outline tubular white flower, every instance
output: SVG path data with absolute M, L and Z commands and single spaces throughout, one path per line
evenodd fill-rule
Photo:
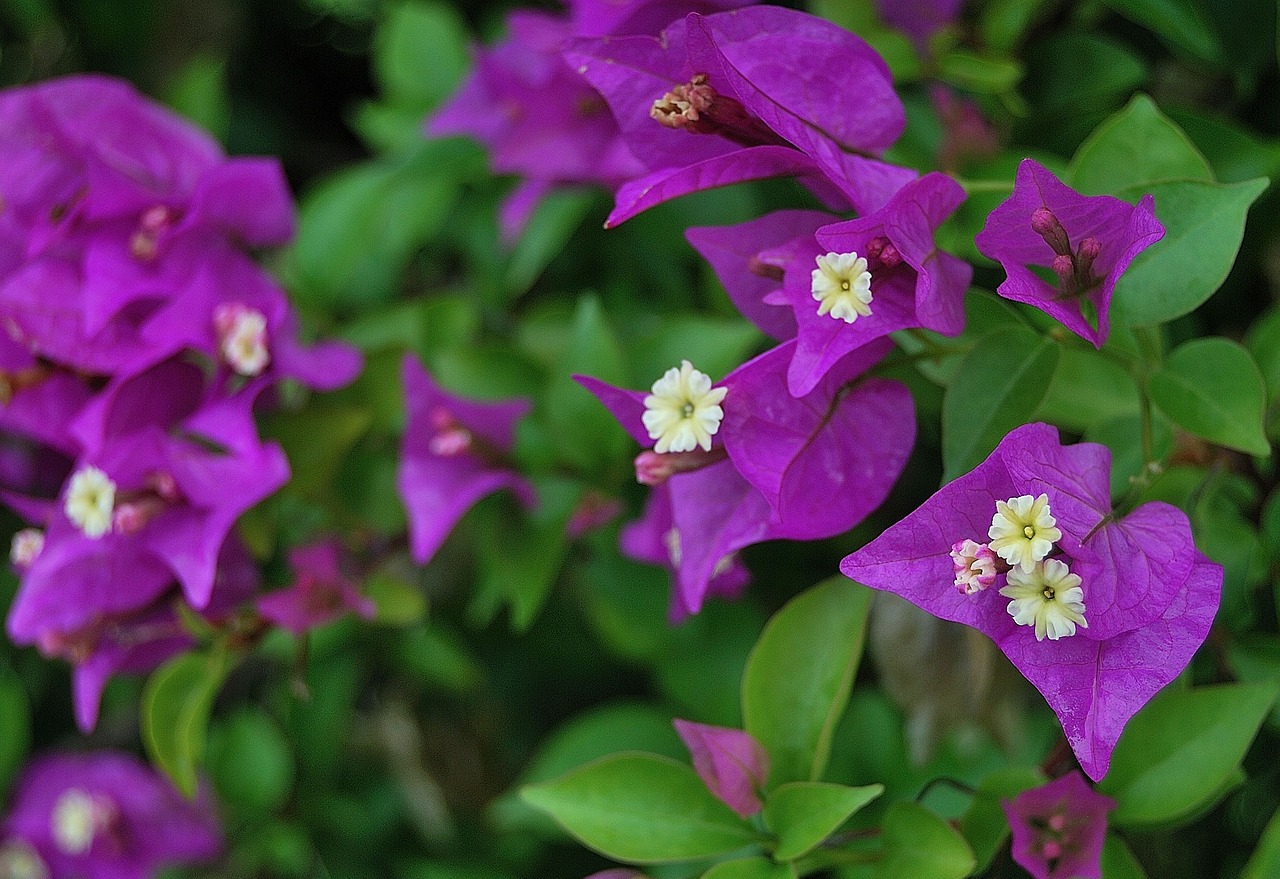
M 819 303 L 818 315 L 826 315 L 852 323 L 860 316 L 864 317 L 872 315 L 870 304 L 873 298 L 870 287 L 872 278 L 866 259 L 855 252 L 841 254 L 830 252 L 816 257 L 816 267 L 812 272 L 811 292 L 814 300 Z
M 1077 626 L 1088 629 L 1080 577 L 1070 572 L 1067 565 L 1054 558 L 1035 565 L 1030 573 L 1025 573 L 1019 568 L 1011 569 L 1008 574 L 1008 584 L 999 591 L 1002 596 L 1012 599 L 1006 607 L 1016 624 L 1034 627 L 1037 640 L 1041 641 L 1047 636 L 1051 641 L 1075 635 Z
M 224 303 L 215 311 L 214 322 L 219 339 L 219 348 L 224 360 L 240 375 L 251 377 L 261 374 L 270 363 L 270 354 L 267 341 L 267 318 L 262 312 L 238 303 Z
M 705 452 L 710 450 L 712 437 L 718 430 L 725 413 L 720 405 L 727 393 L 726 387 L 713 388 L 709 376 L 695 369 L 688 360 L 684 360 L 679 368 L 670 368 L 652 387 L 652 393 L 644 398 L 645 411 L 642 420 L 650 438 L 656 441 L 653 450 L 659 453 L 692 451 L 700 446 Z
M 44 532 L 40 529 L 34 528 L 24 528 L 15 533 L 12 540 L 10 560 L 13 565 L 20 569 L 27 569 L 42 552 L 45 540 Z
M 110 803 L 102 801 L 81 789 L 73 788 L 64 792 L 56 801 L 51 817 L 51 828 L 54 841 L 62 852 L 69 855 L 82 855 L 90 850 L 99 827 L 104 821 L 104 812 L 110 810 Z
M 1047 495 L 1043 493 L 1036 497 L 1025 495 L 996 503 L 997 511 L 989 528 L 990 548 L 1012 567 L 1020 567 L 1023 572 L 1030 573 L 1037 562 L 1042 560 L 1052 551 L 1054 543 L 1063 537 L 1050 511 Z
M 87 536 L 96 539 L 106 534 L 111 528 L 116 489 L 115 483 L 101 470 L 93 466 L 84 466 L 72 475 L 66 496 L 64 510 L 69 520 Z
M 14 838 L 6 841 L 0 847 L 0 877 L 7 879 L 50 879 L 48 868 L 36 850 L 23 840 Z

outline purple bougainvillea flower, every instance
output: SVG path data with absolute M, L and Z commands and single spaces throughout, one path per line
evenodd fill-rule
M 184 799 L 167 780 L 129 754 L 113 752 L 58 754 L 37 758 L 26 767 L 16 783 L 10 811 L 0 824 L 0 875 L 44 877 L 51 879 L 151 879 L 162 866 L 203 862 L 216 857 L 221 848 L 221 835 L 207 788 L 193 800 Z
M 679 496 L 686 533 L 700 531 L 692 523 L 702 523 L 702 517 L 693 518 L 689 513 L 698 513 L 697 489 L 701 482 L 695 479 L 691 488 L 683 477 L 675 476 L 664 483 L 654 487 L 646 503 L 641 519 L 624 526 L 620 535 L 620 548 L 627 557 L 652 564 L 666 566 L 678 583 L 684 569 L 684 539 L 675 519 L 673 496 Z M 712 571 L 704 587 L 696 580 L 689 589 L 673 591 L 668 618 L 675 625 L 700 609 L 702 601 L 711 598 L 738 599 L 750 580 L 750 573 L 734 551 L 713 560 Z M 699 596 L 692 603 L 687 596 Z
M 980 252 L 1003 265 L 1008 278 L 996 290 L 1002 297 L 1036 306 L 1097 347 L 1105 343 L 1110 331 L 1109 307 L 1117 281 L 1137 255 L 1164 236 L 1164 227 L 1154 215 L 1154 198 L 1146 194 L 1135 206 L 1109 196 L 1084 196 L 1072 190 L 1034 160 L 1027 158 L 1018 167 L 1013 195 L 994 210 L 975 240 Z M 1035 273 L 1033 267 L 1049 269 L 1058 279 L 1053 285 Z
M 762 803 L 759 793 L 764 787 L 769 771 L 769 760 L 767 752 L 753 736 L 742 730 L 701 724 L 676 718 L 673 722 L 676 730 L 690 751 L 695 769 L 710 791 L 742 817 L 748 817 L 760 811 Z
M 564 56 L 607 100 L 632 152 L 650 169 L 648 174 L 621 187 L 607 225 L 614 225 L 662 201 L 701 189 L 776 176 L 798 176 L 834 208 L 870 211 L 882 206 L 915 172 L 885 164 L 877 158 L 900 136 L 906 116 L 894 91 L 887 65 L 865 42 L 842 28 L 804 13 L 771 6 L 759 6 L 704 16 L 693 12 L 656 36 L 605 37 L 573 40 Z
M 882 502 L 904 466 L 914 440 L 915 422 L 910 393 L 900 383 L 862 375 L 891 347 L 887 340 L 867 346 L 844 360 L 807 396 L 796 399 L 786 392 L 785 375 L 795 342 L 785 343 L 736 369 L 719 386 L 722 412 L 707 445 L 665 452 L 645 451 L 636 459 L 637 479 L 670 492 L 669 520 L 661 499 L 650 504 L 641 530 L 631 535 L 633 555 L 668 563 L 676 570 L 676 600 L 681 611 L 697 613 L 717 578 L 733 572 L 734 553 L 747 546 L 772 539 L 822 539 L 852 528 Z M 660 396 L 657 382 L 653 394 L 616 388 L 589 377 L 574 377 L 600 399 L 638 443 L 649 445 L 659 438 L 645 420 L 650 400 Z M 700 403 L 690 396 L 690 411 L 693 418 Z
M 816 231 L 758 255 L 758 262 L 775 267 L 784 276 L 781 288 L 765 296 L 764 303 L 791 307 L 797 326 L 795 353 L 788 367 L 787 384 L 792 395 L 803 396 L 811 392 L 828 372 L 850 352 L 902 328 L 922 327 L 950 336 L 963 331 L 963 297 L 972 276 L 972 268 L 962 260 L 935 248 L 934 231 L 965 199 L 963 189 L 947 176 L 934 172 L 901 188 L 882 209 L 862 218 L 826 225 Z
M 1012 830 L 1012 858 L 1036 879 L 1099 879 L 1101 875 L 1101 857 L 1107 829 L 1107 815 L 1117 807 L 1114 800 L 1093 790 L 1076 770 L 1043 786 L 1022 792 L 1011 801 L 1005 800 L 1002 804 Z
M 293 585 L 257 600 L 257 608 L 263 617 L 298 635 L 331 621 L 348 612 L 354 612 L 367 619 L 374 617 L 375 607 L 340 570 L 338 544 L 332 539 L 295 548 L 289 554 L 290 563 L 295 572 Z
M 568 0 L 573 33 L 578 36 L 628 35 L 655 35 L 668 25 L 691 12 L 710 14 L 750 5 L 755 0 Z
M 739 311 L 760 329 L 779 341 L 792 338 L 796 333 L 796 323 L 789 307 L 768 304 L 767 296 L 782 289 L 783 268 L 763 261 L 760 254 L 778 249 L 791 242 L 812 241 L 813 233 L 839 218 L 820 211 L 784 210 L 770 213 L 750 221 L 732 226 L 688 228 L 685 234 L 688 241 L 712 266 L 730 298 Z
M 1129 718 L 1181 672 L 1209 632 L 1221 594 L 1223 570 L 1196 551 L 1186 514 L 1167 504 L 1151 501 L 1119 518 L 1112 512 L 1109 487 L 1110 451 L 1092 442 L 1063 447 L 1053 426 L 1037 423 L 1014 429 L 976 469 L 946 485 L 910 515 L 841 563 L 841 571 L 859 583 L 899 594 L 938 618 L 967 624 L 988 635 L 1049 702 L 1086 774 L 1097 780 L 1106 774 L 1113 748 Z
M 523 399 L 494 402 L 480 402 L 453 395 L 442 389 L 413 356 L 406 356 L 402 366 L 408 416 L 396 485 L 408 511 L 411 546 L 415 559 L 422 564 L 429 560 L 463 514 L 481 498 L 504 488 L 509 489 L 527 506 L 535 503 L 534 487 L 512 467 L 508 455 L 514 442 L 516 423 L 529 412 L 532 403 Z
M 876 6 L 882 19 L 888 24 L 905 33 L 913 42 L 920 54 L 929 54 L 929 40 L 938 31 L 956 19 L 964 0 L 876 0 Z

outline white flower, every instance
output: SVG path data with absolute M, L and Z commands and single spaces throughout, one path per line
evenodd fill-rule
M 1043 493 L 1034 498 L 1029 495 L 996 502 L 997 510 L 989 530 L 990 548 L 1011 566 L 1020 567 L 1024 573 L 1030 573 L 1036 563 L 1044 559 L 1062 536 L 1055 519 L 1050 513 L 1047 495 Z
M 110 800 L 92 795 L 78 788 L 73 788 L 64 792 L 56 801 L 51 817 L 51 829 L 54 840 L 59 848 L 67 855 L 83 855 L 91 849 L 96 833 L 109 824 L 114 805 Z
M 812 271 L 811 291 L 814 300 L 819 302 L 818 315 L 826 315 L 852 323 L 860 316 L 870 316 L 872 312 L 870 305 L 873 297 L 870 288 L 872 277 L 868 269 L 867 260 L 854 252 L 844 254 L 830 253 L 816 257 L 817 268 Z
M 684 360 L 679 368 L 670 368 L 652 387 L 652 393 L 643 399 L 646 410 L 641 419 L 651 439 L 655 440 L 654 451 L 659 453 L 692 451 L 699 446 L 705 451 L 710 451 L 712 437 L 718 430 L 725 413 L 720 405 L 727 393 L 727 388 L 713 388 L 709 376 L 695 369 L 688 360 Z
M 48 868 L 36 850 L 23 840 L 15 838 L 7 841 L 0 847 L 0 877 L 7 879 L 49 879 Z
M 270 354 L 267 343 L 267 318 L 262 312 L 238 303 L 224 303 L 217 308 L 214 315 L 214 324 L 218 335 L 220 352 L 223 358 L 238 374 L 251 377 L 261 374 L 270 363 Z
M 26 569 L 31 565 L 43 550 L 45 536 L 42 530 L 35 528 L 24 528 L 14 534 L 11 545 L 11 564 L 20 569 Z
M 953 563 L 955 575 L 954 585 L 962 593 L 972 595 L 984 590 L 995 582 L 997 571 L 996 557 L 987 545 L 968 539 L 954 543 L 950 553 Z
M 1077 627 L 1087 628 L 1080 577 L 1070 572 L 1067 565 L 1054 558 L 1035 565 L 1029 574 L 1015 567 L 1008 574 L 1008 584 L 999 591 L 1001 595 L 1012 599 L 1006 607 L 1016 624 L 1034 627 L 1037 640 L 1042 641 L 1047 635 L 1051 641 L 1074 635 Z
M 65 499 L 64 510 L 69 520 L 87 536 L 96 539 L 110 531 L 116 490 L 116 484 L 101 470 L 90 465 L 78 470 L 72 475 Z

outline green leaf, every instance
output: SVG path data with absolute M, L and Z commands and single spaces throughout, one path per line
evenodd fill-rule
M 1261 456 L 1268 455 L 1270 450 L 1263 428 L 1265 393 L 1263 378 L 1246 349 L 1234 342 L 1222 338 L 1210 337 L 1191 340 L 1176 348 L 1149 381 L 1149 391 L 1155 403 L 1175 423 L 1191 433 L 1220 445 Z
M 745 729 L 763 745 L 771 757 L 770 787 L 789 781 L 817 781 L 822 775 L 829 756 L 834 728 L 847 703 L 863 650 L 871 591 L 842 577 L 834 577 L 798 595 L 777 612 L 766 626 L 750 656 L 742 679 L 742 703 Z
M 1067 348 L 1062 351 L 1049 389 L 1036 414 L 1037 418 L 1076 430 L 1084 430 L 1099 423 L 1138 413 L 1140 404 L 1137 384 L 1129 372 L 1110 358 L 1091 348 Z
M 524 787 L 520 795 L 530 804 L 545 811 L 582 843 L 615 860 L 642 863 L 661 863 L 722 855 L 750 844 L 756 839 L 749 825 L 711 794 L 691 767 L 666 758 L 640 753 L 625 753 L 601 759 L 550 782 Z
M 944 481 L 950 481 L 980 463 L 1009 431 L 1029 420 L 1047 394 L 1059 357 L 1060 347 L 1051 340 L 1021 325 L 1012 325 L 994 331 L 982 338 L 961 364 L 944 397 L 942 419 Z
M 893 804 L 886 813 L 882 826 L 884 853 L 875 875 L 881 879 L 961 879 L 973 871 L 976 861 L 965 839 L 945 821 L 918 804 L 906 801 Z
M 287 799 L 292 788 L 294 772 L 293 759 L 289 743 L 273 720 L 258 712 L 244 708 L 210 729 L 209 768 L 221 800 L 245 812 L 257 815 L 271 813 L 279 809 Z
M 1079 116 L 1084 108 L 1098 108 L 1103 113 L 1120 102 L 1142 84 L 1146 77 L 1146 70 L 1141 58 L 1126 47 L 1103 36 L 1087 32 L 1065 31 L 1038 42 L 1034 48 L 1035 63 L 1024 87 L 1037 112 L 1037 119 L 1067 120 Z
M 1001 800 L 1013 798 L 1024 791 L 1044 784 L 1046 779 L 1037 769 L 1026 767 L 1012 767 L 991 773 L 982 779 L 967 811 L 961 816 L 959 829 L 969 844 L 976 858 L 977 872 L 985 870 L 1008 836 L 1010 831 L 1007 817 L 1001 805 Z
M 289 460 L 291 473 L 290 491 L 315 500 L 324 498 L 334 485 L 339 467 L 352 447 L 368 431 L 373 414 L 366 408 L 314 404 L 301 411 L 274 414 L 265 422 L 263 436 L 280 442 Z
M 1265 142 L 1249 131 L 1233 123 L 1229 117 L 1199 113 L 1193 110 L 1170 107 L 1169 115 L 1183 130 L 1210 163 L 1219 182 L 1234 183 L 1261 177 L 1274 177 L 1280 169 L 1280 147 L 1274 142 Z
M 567 462 L 591 471 L 600 471 L 624 459 L 630 440 L 613 417 L 592 394 L 573 381 L 572 374 L 590 375 L 612 384 L 626 386 L 628 382 L 627 364 L 614 331 L 596 297 L 584 296 L 578 302 L 570 336 L 552 380 L 547 386 L 545 407 L 548 425 L 557 440 L 557 449 Z
M 1113 832 L 1108 832 L 1105 839 L 1100 862 L 1102 879 L 1147 879 L 1147 874 L 1130 850 L 1122 838 Z
M 1277 811 L 1270 819 L 1257 846 L 1241 874 L 1239 879 L 1273 879 L 1280 874 L 1280 811 Z
M 1246 339 L 1246 345 L 1253 357 L 1264 379 L 1267 391 L 1266 398 L 1269 404 L 1280 398 L 1280 308 L 1271 308 L 1250 326 Z
M 500 298 L 503 303 L 509 303 L 528 290 L 551 261 L 560 253 L 591 210 L 596 200 L 596 193 L 591 190 L 561 189 L 548 194 L 536 208 L 507 262 Z
M 1181 129 L 1161 113 L 1149 96 L 1138 94 L 1124 108 L 1101 124 L 1077 151 L 1070 164 L 1067 183 L 1084 194 L 1115 194 L 1126 189 L 1144 189 L 1156 182 L 1181 179 L 1213 182 L 1213 175 L 1208 162 Z
M 1004 51 L 1012 50 L 1022 39 L 1033 24 L 1052 12 L 1056 0 L 990 0 L 981 7 L 980 29 L 984 42 Z
M 1173 821 L 1188 815 L 1220 793 L 1235 772 L 1280 689 L 1279 683 L 1208 686 L 1187 690 L 1162 692 L 1129 722 L 1114 751 L 1109 772 L 1097 788 L 1117 800 L 1117 808 L 1110 819 L 1113 826 L 1140 826 Z
M 1201 10 L 1201 5 L 1194 0 L 1107 0 L 1107 4 L 1117 13 L 1150 30 L 1174 52 L 1221 69 L 1228 68 L 1228 58 L 1214 29 Z
M 1246 217 L 1249 207 L 1269 185 L 1265 178 L 1234 184 L 1217 184 L 1195 181 L 1156 183 L 1147 190 L 1154 196 L 1156 213 L 1166 230 L 1163 238 L 1139 254 L 1116 285 L 1111 313 L 1113 323 L 1149 327 L 1187 314 L 1208 299 L 1221 285 L 1233 265 L 1243 236 Z
M 226 58 L 201 54 L 196 56 L 186 63 L 169 84 L 165 91 L 165 103 L 200 127 L 208 131 L 225 144 L 229 130 L 230 114 L 226 86 Z
M 2 799 L 14 775 L 24 762 L 31 743 L 30 714 L 30 703 L 21 679 L 7 668 L 0 666 L 0 799 Z
M 955 49 L 943 56 L 939 62 L 938 76 L 945 82 L 973 92 L 989 94 L 1000 94 L 1011 91 L 1023 77 L 1023 66 L 1014 59 L 985 56 L 963 49 Z
M 393 4 L 375 35 L 373 50 L 373 68 L 376 79 L 392 101 L 422 112 L 430 110 L 454 91 L 468 66 L 469 33 L 457 10 L 449 4 L 430 2 L 401 2 Z
M 795 879 L 797 874 L 794 866 L 788 863 L 778 863 L 763 856 L 725 861 L 715 865 L 702 874 L 700 879 Z
M 421 588 L 390 572 L 374 572 L 363 583 L 363 592 L 375 605 L 375 620 L 381 624 L 400 627 L 412 625 L 421 622 L 426 615 L 427 607 L 426 596 Z
M 189 653 L 178 656 L 159 668 L 149 677 L 143 690 L 140 720 L 144 745 L 151 761 L 166 773 L 185 796 L 194 797 L 197 784 L 197 766 L 203 758 L 207 728 L 213 702 L 229 669 L 227 657 L 220 649 L 207 653 Z
M 822 842 L 853 814 L 884 792 L 884 786 L 879 784 L 857 787 L 818 782 L 790 782 L 779 786 L 769 793 L 763 808 L 765 824 L 779 839 L 773 855 L 777 860 L 793 860 L 806 854 Z

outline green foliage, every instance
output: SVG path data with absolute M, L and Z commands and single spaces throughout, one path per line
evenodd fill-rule
M 1100 125 L 1078 149 L 1069 168 L 1067 184 L 1085 194 L 1117 194 L 1127 189 L 1147 191 L 1154 183 L 1172 180 L 1213 181 L 1213 174 L 1208 163 L 1187 136 L 1160 111 L 1149 97 L 1139 94 L 1122 110 Z
M 962 879 L 973 871 L 976 861 L 965 839 L 945 821 L 918 804 L 907 802 L 893 804 L 886 814 L 882 825 L 884 853 L 877 866 L 876 875 L 880 879 Z
M 22 681 L 5 666 L 0 664 L 0 793 L 7 790 L 13 777 L 23 763 L 31 744 L 30 703 Z
M 839 576 L 814 587 L 793 599 L 770 620 L 749 659 L 742 683 L 742 701 L 745 729 L 765 747 L 771 758 L 770 787 L 791 781 L 815 781 L 821 778 L 829 755 L 835 725 L 843 711 L 861 658 L 871 594 L 868 590 Z
M 942 421 L 944 480 L 950 480 L 970 470 L 984 459 L 1011 429 L 1030 420 L 1048 392 L 1060 355 L 1060 347 L 1049 338 L 1041 336 L 1025 326 L 1011 325 L 993 331 L 979 340 L 962 362 L 944 397 Z
M 1217 797 L 1239 770 L 1239 764 L 1280 689 L 1278 684 L 1241 684 L 1166 691 L 1149 703 L 1129 722 L 1113 754 L 1111 767 L 1098 789 L 1116 799 L 1118 809 L 1110 816 L 1113 824 L 1121 827 L 1160 824 L 1183 818 Z
M 203 759 L 209 717 L 213 702 L 228 670 L 228 658 L 220 649 L 202 653 L 188 653 L 175 657 L 151 675 L 143 692 L 140 721 L 143 739 L 149 758 L 171 778 L 177 788 L 190 798 L 195 795 L 197 784 L 197 768 Z
M 857 811 L 884 792 L 883 785 L 854 787 L 818 782 L 789 782 L 772 789 L 765 802 L 763 812 L 766 826 L 777 836 L 778 842 L 772 856 L 778 860 L 793 860 L 807 854 L 829 836 Z
M 753 843 L 756 837 L 751 827 L 709 792 L 690 767 L 652 754 L 624 753 L 599 760 L 552 781 L 523 788 L 520 795 L 530 804 L 545 811 L 583 843 L 614 859 L 639 863 L 657 863 L 709 857 L 735 851 Z
M 1171 420 L 1189 432 L 1221 445 L 1262 456 L 1269 454 L 1269 445 L 1263 432 L 1263 415 L 1266 391 L 1262 377 L 1247 350 L 1235 343 L 1219 338 L 1206 338 L 1189 341 L 1173 351 L 1160 368 L 1149 378 L 1149 390 L 1154 401 Z
M 1011 799 L 1024 791 L 1044 784 L 1046 780 L 1039 770 L 1022 767 L 1011 767 L 990 774 L 979 784 L 969 807 L 961 818 L 959 828 L 974 854 L 977 871 L 985 870 L 1010 835 L 1008 819 L 1001 805 L 1002 801 Z

